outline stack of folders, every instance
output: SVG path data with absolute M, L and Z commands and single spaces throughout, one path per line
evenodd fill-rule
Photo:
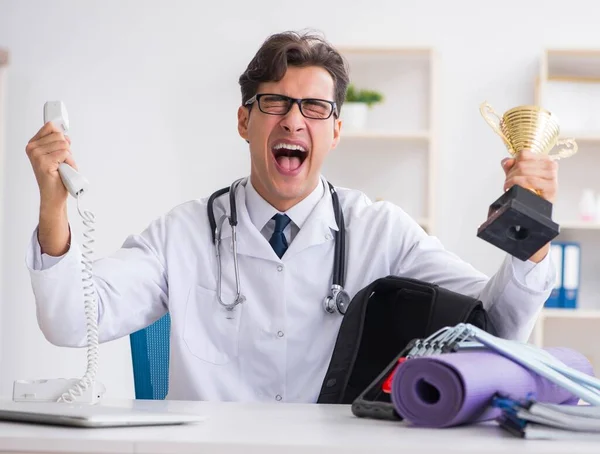
M 517 437 L 529 439 L 587 439 L 600 441 L 600 407 L 584 405 L 562 405 L 542 403 L 531 400 L 522 402 L 499 396 L 494 399 L 493 406 L 500 408 L 502 411 L 501 415 L 497 420 L 502 428 Z
M 572 242 L 556 241 L 551 244 L 551 258 L 557 270 L 555 286 L 549 298 L 545 303 L 545 307 L 550 308 L 562 308 L 573 309 L 577 307 L 580 279 L 581 253 L 581 248 L 579 242 Z

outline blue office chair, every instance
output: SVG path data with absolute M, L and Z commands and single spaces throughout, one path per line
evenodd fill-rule
M 137 399 L 145 399 L 160 400 L 165 399 L 168 391 L 169 379 L 169 367 L 170 333 L 171 321 L 168 313 L 149 326 L 130 335 L 130 341 L 134 379 L 135 395 Z

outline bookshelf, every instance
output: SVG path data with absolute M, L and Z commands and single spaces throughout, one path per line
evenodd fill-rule
M 578 153 L 570 158 L 559 161 L 559 194 L 553 210 L 553 217 L 560 226 L 561 232 L 555 241 L 567 241 L 580 243 L 581 249 L 577 309 L 544 308 L 537 320 L 531 341 L 541 347 L 565 346 L 577 349 L 586 355 L 594 365 L 596 372 L 600 371 L 600 295 L 600 280 L 597 275 L 600 265 L 600 254 L 595 253 L 600 249 L 600 202 L 595 207 L 596 218 L 584 219 L 580 211 L 580 203 L 584 190 L 592 190 L 600 201 L 600 180 L 596 171 L 600 163 L 600 117 L 597 112 L 600 105 L 600 49 L 546 49 L 541 56 L 539 72 L 535 85 L 535 103 L 557 114 L 561 128 L 561 138 L 575 138 L 579 147 Z
M 375 90 L 383 94 L 384 100 L 368 109 L 365 126 L 357 129 L 344 128 L 345 110 L 341 107 L 342 130 L 340 143 L 325 162 L 323 173 L 334 184 L 363 191 L 372 201 L 387 200 L 401 207 L 431 234 L 435 231 L 434 211 L 435 207 L 435 116 L 437 99 L 436 92 L 436 56 L 433 49 L 427 48 L 337 46 L 350 66 L 350 83 L 361 89 Z

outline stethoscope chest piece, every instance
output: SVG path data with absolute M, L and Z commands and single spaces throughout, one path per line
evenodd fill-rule
M 344 315 L 346 312 L 351 300 L 349 295 L 341 286 L 337 285 L 333 285 L 331 289 L 331 294 L 324 299 L 324 308 L 327 313 L 338 313 Z

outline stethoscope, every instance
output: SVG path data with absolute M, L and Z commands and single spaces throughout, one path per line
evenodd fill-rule
M 218 266 L 218 285 L 217 294 L 219 303 L 227 309 L 232 310 L 239 304 L 243 303 L 245 299 L 241 292 L 237 251 L 236 226 L 238 222 L 235 195 L 237 188 L 245 178 L 241 178 L 233 182 L 231 186 L 218 190 L 209 197 L 207 208 L 213 243 L 215 247 Z M 337 313 L 344 315 L 350 302 L 349 294 L 344 290 L 345 276 L 345 227 L 343 215 L 336 189 L 327 181 L 332 198 L 333 207 L 338 230 L 334 233 L 335 239 L 334 259 L 332 283 L 329 295 L 325 297 L 323 303 L 326 313 Z M 222 298 L 222 276 L 221 255 L 220 251 L 222 230 L 225 220 L 228 220 L 232 231 L 232 240 L 233 258 L 236 287 L 236 296 L 232 303 L 225 303 Z M 229 192 L 230 210 L 230 215 L 223 214 L 217 226 L 213 207 L 215 199 Z

